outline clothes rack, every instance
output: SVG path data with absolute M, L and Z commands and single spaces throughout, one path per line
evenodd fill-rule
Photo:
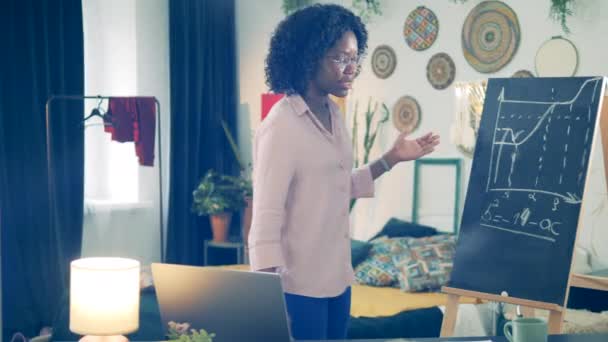
M 50 125 L 51 121 L 51 115 L 50 106 L 53 101 L 60 100 L 78 100 L 95 99 L 102 100 L 120 97 L 144 97 L 142 96 L 113 96 L 91 95 L 72 95 L 59 94 L 55 95 L 51 95 L 47 100 L 45 105 L 46 117 L 46 128 L 47 150 L 47 163 L 50 174 L 53 169 L 52 160 Z M 160 243 L 160 250 L 161 262 L 165 262 L 164 249 L 164 226 L 163 203 L 162 178 L 162 151 L 161 116 L 160 117 L 161 110 L 159 101 L 156 97 L 152 96 L 156 105 L 156 118 L 158 129 L 158 155 L 159 189 L 159 211 L 160 227 L 159 231 Z M 54 184 L 50 183 L 50 184 L 54 190 Z M 49 178 L 49 182 L 53 182 L 53 180 Z

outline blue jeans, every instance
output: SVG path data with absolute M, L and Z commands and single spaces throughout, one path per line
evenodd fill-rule
M 337 297 L 323 298 L 317 298 L 285 293 L 286 304 L 290 323 L 291 334 L 294 339 L 299 340 L 346 339 L 348 324 L 350 316 L 351 290 L 349 286 L 346 291 Z

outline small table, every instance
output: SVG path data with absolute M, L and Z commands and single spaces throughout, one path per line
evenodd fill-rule
M 244 243 L 237 241 L 231 241 L 221 242 L 210 240 L 204 240 L 204 255 L 205 265 L 217 265 L 238 264 L 242 264 L 245 262 L 244 257 L 245 252 Z M 216 253 L 224 258 L 224 261 L 216 262 L 212 260 L 214 262 L 210 262 L 209 256 L 213 253 Z M 234 257 L 231 255 L 232 253 Z

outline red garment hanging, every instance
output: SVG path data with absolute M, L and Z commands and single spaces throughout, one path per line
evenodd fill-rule
M 153 166 L 154 162 L 155 133 L 156 117 L 156 107 L 154 97 L 111 97 L 109 100 L 108 110 L 105 115 L 104 124 L 104 131 L 111 133 L 113 141 L 124 142 L 134 142 L 136 154 L 140 165 L 147 166 Z

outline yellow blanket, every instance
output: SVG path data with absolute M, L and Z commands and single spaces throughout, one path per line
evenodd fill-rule
M 377 287 L 361 285 L 352 285 L 351 315 L 355 317 L 363 316 L 368 317 L 391 316 L 403 311 L 432 307 L 436 306 L 445 305 L 447 301 L 447 295 L 440 293 L 412 293 L 404 292 L 397 288 L 385 287 Z M 241 270 L 249 270 L 249 265 L 228 265 L 221 268 Z M 477 301 L 472 298 L 461 297 L 461 303 L 474 303 Z

